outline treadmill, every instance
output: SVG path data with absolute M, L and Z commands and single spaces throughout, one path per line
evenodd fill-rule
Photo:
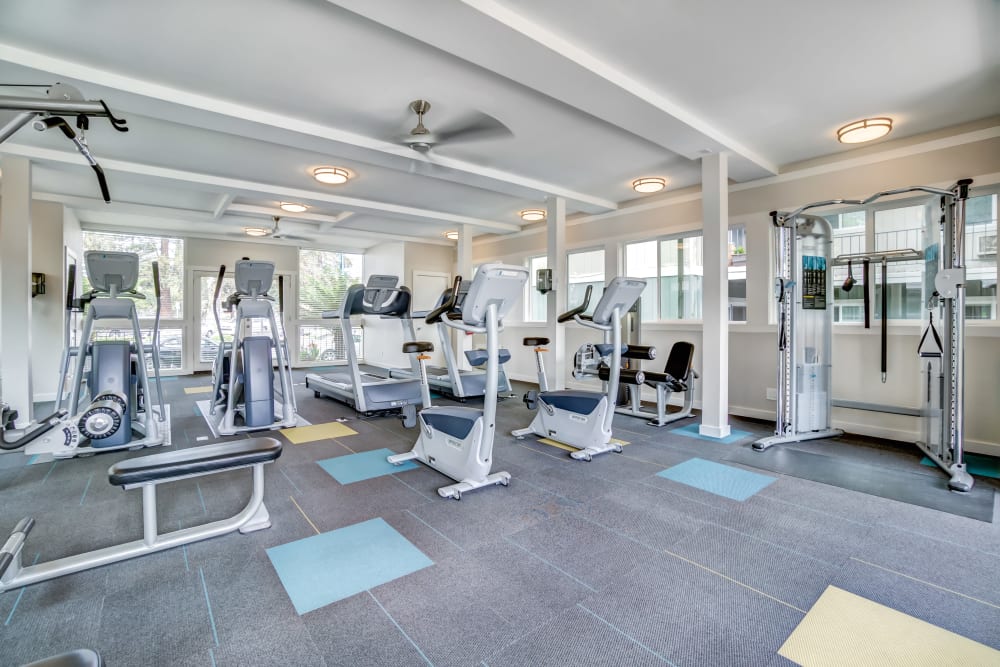
M 460 369 L 455 354 L 449 327 L 439 319 L 435 325 L 439 334 L 441 349 L 445 358 L 445 366 L 426 366 L 427 379 L 430 389 L 446 396 L 463 402 L 466 398 L 483 396 L 485 392 L 487 351 L 483 349 L 466 350 L 465 355 L 471 366 L 478 367 L 477 371 Z M 504 364 L 512 358 L 508 349 L 499 348 L 499 369 L 497 385 L 497 392 L 501 397 L 506 398 L 512 396 L 512 388 L 504 370 Z M 445 316 L 453 320 L 460 320 L 462 316 L 462 308 L 473 281 L 462 281 L 454 307 Z M 419 379 L 419 370 L 415 368 L 393 368 L 389 370 L 389 377 L 405 379 Z M 435 312 L 450 301 L 453 288 L 449 288 L 443 291 L 431 312 Z M 404 332 L 408 341 L 415 341 L 415 333 L 411 322 L 409 327 L 404 326 Z M 411 317 L 428 317 L 428 312 L 414 312 Z
M 346 347 L 347 365 L 346 372 L 321 374 L 309 372 L 305 379 L 306 387 L 312 389 L 316 398 L 326 396 L 347 404 L 364 416 L 401 413 L 406 427 L 416 426 L 416 406 L 422 404 L 420 379 L 386 377 L 384 370 L 359 364 L 353 337 L 352 315 L 373 315 L 408 320 L 411 294 L 405 286 L 397 286 L 398 276 L 372 275 L 366 285 L 354 285 L 349 288 L 340 309 L 336 311 L 326 311 L 321 315 L 325 319 L 339 319 Z

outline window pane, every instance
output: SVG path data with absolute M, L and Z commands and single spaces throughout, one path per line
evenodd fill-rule
M 362 281 L 362 255 L 316 250 L 300 249 L 299 265 L 300 285 L 298 299 L 298 319 L 321 319 L 323 311 L 339 309 L 348 288 Z
M 660 317 L 665 320 L 680 319 L 702 319 L 703 238 L 700 235 L 660 241 Z
M 139 277 L 136 289 L 147 297 L 135 300 L 139 318 L 155 318 L 155 294 L 152 277 L 152 261 L 158 261 L 161 287 L 161 319 L 183 319 L 184 275 L 184 241 L 180 239 L 161 237 L 126 235 L 83 231 L 84 250 L 131 252 L 139 255 Z M 83 262 L 83 292 L 91 289 L 86 273 L 86 262 Z
M 928 206 L 921 204 L 885 210 L 876 210 L 874 214 L 875 234 L 875 251 L 906 249 L 922 250 L 925 246 L 924 237 L 927 224 Z M 888 295 L 888 315 L 890 319 L 919 319 L 923 316 L 922 289 L 924 261 L 889 262 L 887 273 Z M 874 291 L 874 318 L 881 318 L 881 265 L 872 269 L 872 279 L 877 281 Z
M 849 268 L 845 266 L 833 266 L 834 322 L 860 322 L 864 321 L 863 298 L 863 278 L 862 263 L 857 261 Z M 832 257 L 850 254 L 858 254 L 866 252 L 866 212 L 861 210 L 826 216 L 833 229 L 833 244 Z M 854 276 L 856 283 L 849 292 L 845 292 L 842 287 L 849 274 Z
M 339 325 L 334 327 L 316 326 L 307 325 L 299 327 L 299 362 L 332 362 L 346 359 L 346 349 L 343 339 L 343 332 Z M 362 355 L 362 336 L 363 328 L 353 326 L 352 330 L 356 353 L 359 359 Z
M 627 244 L 625 248 L 625 272 L 628 277 L 645 279 L 647 283 L 640 300 L 640 313 L 641 321 L 654 321 L 659 319 L 658 306 L 658 290 L 657 241 L 646 241 L 642 242 Z
M 970 198 L 967 202 L 966 213 L 966 263 L 967 269 L 966 292 L 966 316 L 970 319 L 996 319 L 997 291 L 997 222 L 998 194 Z
M 183 342 L 182 329 L 161 329 L 159 351 L 161 372 L 169 370 L 181 370 L 183 363 Z M 119 328 L 95 328 L 92 339 L 96 341 L 119 341 L 123 340 L 132 341 L 134 337 L 130 325 Z M 147 372 L 152 374 L 152 328 L 148 329 L 140 329 L 146 357 Z
M 747 321 L 746 293 L 747 280 L 746 275 L 746 262 L 747 258 L 746 245 L 746 228 L 743 224 L 730 227 L 728 231 L 728 250 L 729 254 L 728 269 L 728 285 L 729 321 L 742 322 Z
M 526 287 L 528 290 L 528 297 L 525 301 L 526 305 L 526 321 L 545 321 L 547 318 L 547 296 L 541 293 L 535 288 L 537 273 L 538 270 L 547 268 L 547 256 L 533 257 L 529 261 L 529 280 Z
M 597 303 L 603 293 L 605 283 L 604 278 L 604 249 L 589 251 L 569 253 L 567 258 L 568 280 L 567 307 L 572 308 L 582 303 L 588 286 L 593 288 L 591 298 L 585 314 L 592 314 Z

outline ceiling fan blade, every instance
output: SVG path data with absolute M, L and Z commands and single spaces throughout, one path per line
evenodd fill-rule
M 456 143 L 466 141 L 477 141 L 504 138 L 513 136 L 513 132 L 499 120 L 485 113 L 478 112 L 465 117 L 448 129 L 436 133 L 435 139 L 441 143 Z

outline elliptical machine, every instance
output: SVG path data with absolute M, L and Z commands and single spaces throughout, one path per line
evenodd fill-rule
M 426 407 L 419 412 L 420 434 L 411 451 L 386 457 L 390 463 L 397 464 L 416 459 L 453 479 L 457 482 L 437 489 L 440 496 L 460 500 L 463 492 L 495 484 L 509 485 L 510 473 L 504 472 L 490 473 L 495 432 L 498 378 L 499 374 L 499 336 L 503 318 L 518 301 L 528 280 L 528 271 L 524 267 L 499 264 L 487 264 L 480 267 L 469 289 L 460 313 L 455 312 L 462 279 L 458 276 L 450 300 L 427 315 L 427 322 L 433 324 L 440 321 L 447 326 L 468 333 L 486 335 L 486 379 L 483 409 L 464 407 Z M 429 404 L 425 366 L 426 358 L 418 357 L 425 406 Z M 422 350 L 430 346 L 424 342 Z
M 274 262 L 244 260 L 236 262 L 235 271 L 236 291 L 225 299 L 226 312 L 236 311 L 232 341 L 226 341 L 222 329 L 218 304 L 226 267 L 220 267 L 214 294 L 213 309 L 219 333 L 220 342 L 213 370 L 213 397 L 210 412 L 206 417 L 214 432 L 223 436 L 258 430 L 295 427 L 297 420 L 297 412 L 286 340 L 280 333 L 273 306 L 273 298 L 267 294 L 273 283 Z M 276 353 L 281 398 L 280 409 L 275 402 L 272 348 Z M 269 327 L 269 335 L 255 335 L 262 322 Z M 283 284 L 279 277 L 279 308 L 283 308 Z
M 13 428 L 17 413 L 6 407 L 0 449 L 8 450 L 21 449 L 29 456 L 50 454 L 55 458 L 70 458 L 102 451 L 148 447 L 170 443 L 169 407 L 163 401 L 160 381 L 158 340 L 161 297 L 158 264 L 152 263 L 156 308 L 151 344 L 152 369 L 156 388 L 156 406 L 150 404 L 153 395 L 146 368 L 147 357 L 134 300 L 147 298 L 135 289 L 138 281 L 139 257 L 136 253 L 87 251 L 85 261 L 92 289 L 79 298 L 75 298 L 75 266 L 69 268 L 66 308 L 68 312 L 86 312 L 80 346 L 70 346 L 71 318 L 65 317 L 64 346 L 55 412 L 23 429 Z M 130 320 L 133 340 L 93 340 L 95 323 L 103 320 Z M 70 367 L 74 358 L 75 363 L 70 377 Z
M 613 419 L 619 384 L 624 374 L 635 384 L 642 384 L 644 376 L 641 370 L 624 371 L 621 367 L 622 350 L 620 321 L 624 315 L 640 297 L 646 285 L 645 280 L 617 276 L 607 286 L 591 317 L 585 315 L 593 289 L 588 286 L 583 303 L 558 317 L 558 322 L 574 321 L 584 326 L 603 332 L 604 342 L 600 347 L 602 356 L 609 356 L 606 370 L 600 373 L 600 379 L 604 381 L 604 392 L 573 390 L 543 391 L 533 396 L 525 396 L 529 407 L 537 403 L 536 415 L 529 427 L 512 431 L 514 437 L 521 439 L 530 434 L 553 439 L 578 449 L 570 454 L 573 459 L 589 461 L 596 455 L 610 451 L 622 452 L 621 445 L 611 442 Z

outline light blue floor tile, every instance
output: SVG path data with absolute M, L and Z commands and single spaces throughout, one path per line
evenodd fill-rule
M 341 484 L 348 484 L 376 477 L 414 469 L 419 466 L 413 461 L 407 461 L 399 465 L 394 465 L 386 461 L 387 457 L 396 453 L 386 447 L 377 450 L 341 456 L 323 460 L 317 462 L 323 469 Z
M 727 444 L 731 444 L 735 442 L 752 436 L 752 433 L 733 429 L 728 437 L 721 438 L 717 438 L 700 434 L 699 432 L 700 424 L 692 424 L 671 430 L 670 433 L 686 437 Z
M 380 518 L 370 520 L 268 549 L 267 553 L 297 612 L 301 615 L 432 565 L 432 561 L 404 537 Z
M 749 498 L 773 482 L 776 478 L 769 476 L 751 472 L 730 466 L 697 458 L 694 458 L 657 473 L 658 476 L 678 482 L 712 493 L 735 500 L 743 501 Z

